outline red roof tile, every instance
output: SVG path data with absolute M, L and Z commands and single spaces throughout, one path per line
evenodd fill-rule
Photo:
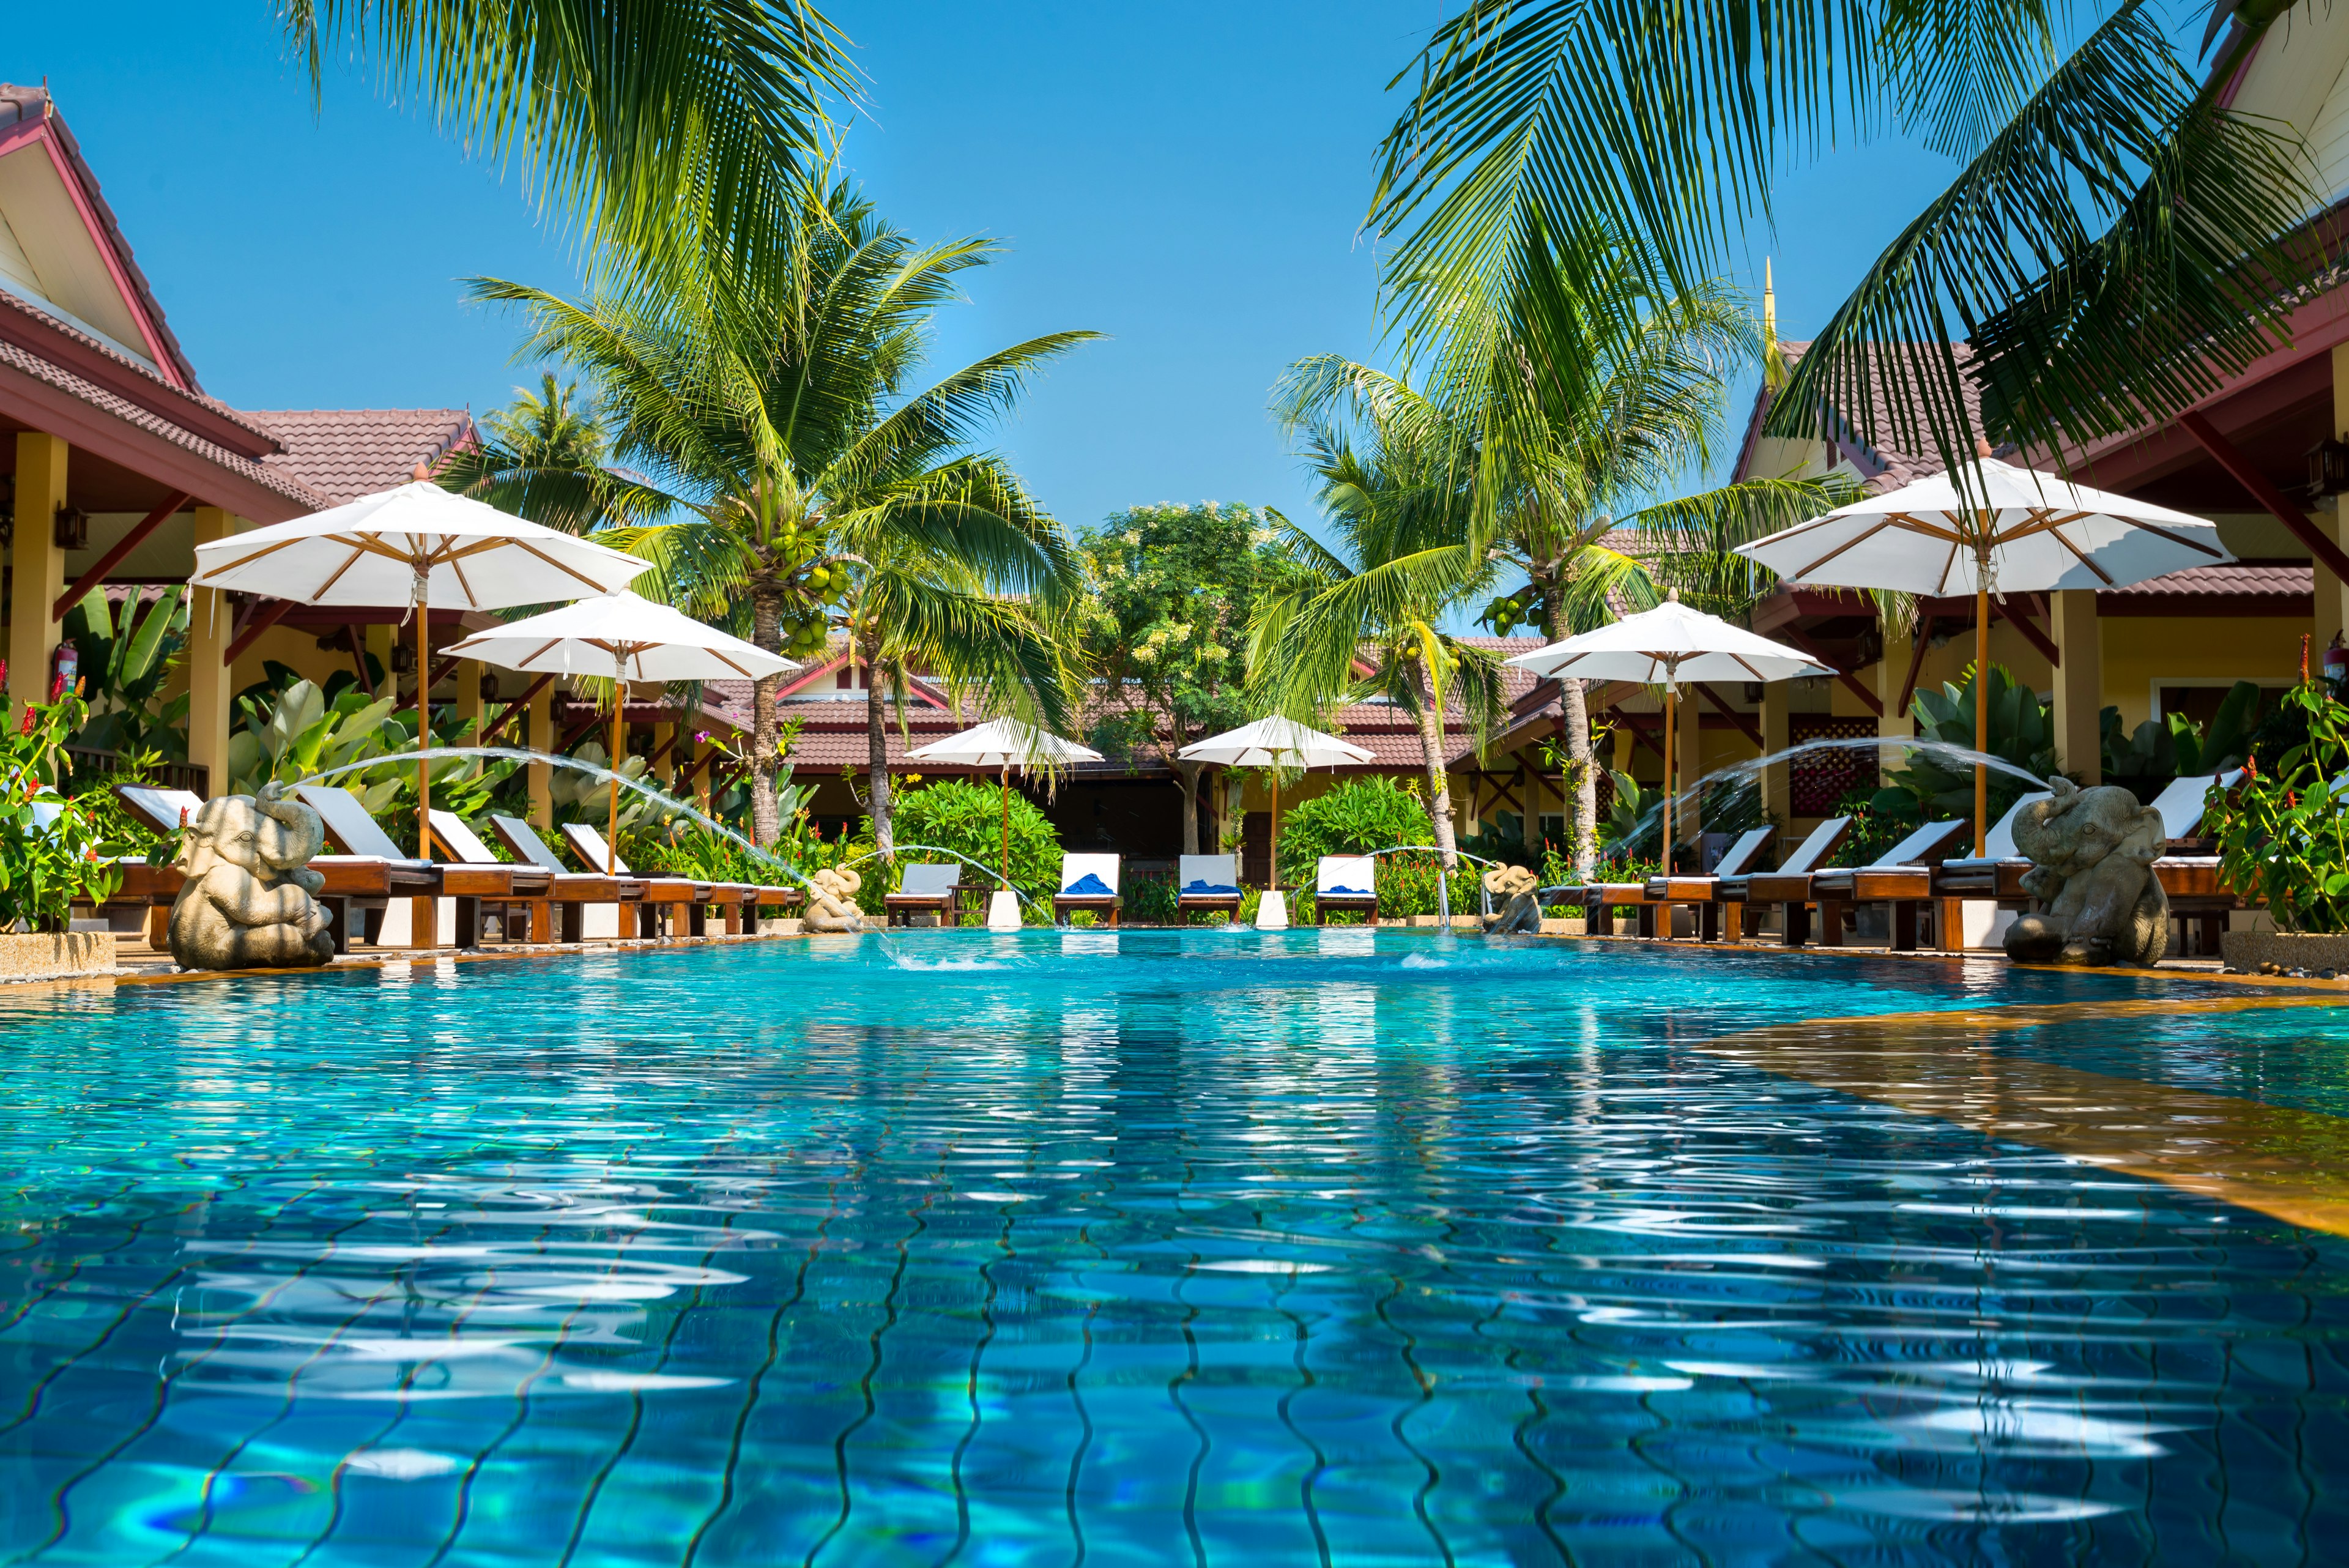
M 409 482 L 416 463 L 430 466 L 472 435 L 471 419 L 463 410 L 254 410 L 248 415 L 274 435 L 285 450 L 266 462 L 339 504 Z
M 2218 594 L 2239 595 L 2310 595 L 2314 591 L 2314 568 L 2310 565 L 2246 563 L 2194 567 L 2117 587 L 2099 589 L 2099 595 L 2178 597 Z

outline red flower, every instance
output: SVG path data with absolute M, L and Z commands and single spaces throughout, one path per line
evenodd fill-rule
M 48 701 L 52 703 L 57 702 L 63 695 L 66 686 L 66 680 L 63 672 L 59 671 L 54 679 Z
M 20 735 L 28 736 L 32 733 L 36 723 L 36 708 L 28 702 L 26 708 L 20 729 Z

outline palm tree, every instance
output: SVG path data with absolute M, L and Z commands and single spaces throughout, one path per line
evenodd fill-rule
M 450 453 L 436 476 L 445 485 L 520 516 L 579 534 L 625 518 L 616 475 L 611 484 L 582 484 L 582 477 L 605 474 L 610 442 L 600 410 L 572 384 L 546 371 L 537 391 L 517 387 L 509 408 L 486 414 L 479 421 L 480 441 Z
M 613 462 L 533 479 L 547 517 L 618 517 L 597 535 L 657 563 L 639 586 L 774 650 L 805 658 L 822 650 L 835 622 L 870 668 L 871 805 L 879 846 L 891 846 L 884 703 L 919 665 L 1006 713 L 1053 727 L 1065 722 L 1075 681 L 1054 625 L 1083 579 L 1075 548 L 999 458 L 974 449 L 984 425 L 1014 406 L 1038 369 L 1094 334 L 1056 333 L 1009 347 L 907 396 L 933 310 L 953 296 L 956 276 L 996 254 L 983 239 L 919 246 L 843 184 L 808 188 L 793 224 L 789 291 L 753 308 L 729 290 L 687 298 L 611 279 L 577 303 L 523 285 L 477 278 L 476 296 L 521 306 L 531 325 L 521 355 L 574 365 L 589 379 L 608 428 Z M 780 763 L 775 676 L 753 687 L 752 825 L 761 844 L 781 831 L 773 782 Z
M 1661 272 L 1599 230 L 1556 240 L 1537 230 L 1536 254 L 1506 291 L 1460 289 L 1446 275 L 1397 275 L 1388 286 L 1419 316 L 1444 319 L 1446 330 L 1432 349 L 1434 397 L 1453 423 L 1474 432 L 1472 535 L 1486 558 L 1523 582 L 1486 606 L 1483 619 L 1500 634 L 1529 622 L 1548 640 L 1603 625 L 1622 608 L 1651 607 L 1669 586 L 1712 612 L 1740 619 L 1772 579 L 1730 552 L 1733 546 L 1852 497 L 1845 481 L 1764 477 L 1677 497 L 1675 484 L 1711 463 L 1733 377 L 1762 351 L 1744 304 L 1716 282 L 1675 291 L 1658 285 Z M 1586 876 L 1596 864 L 1597 792 L 1583 681 L 1563 679 L 1560 697 L 1572 799 L 1568 838 L 1577 866 Z M 1328 386 L 1386 384 L 1383 373 L 1330 359 L 1317 372 Z
M 2318 195 L 2305 187 L 2305 155 L 2291 128 L 2233 114 L 2223 89 L 2287 5 L 2215 3 L 2204 49 L 2230 19 L 2235 28 L 2206 72 L 2191 69 L 2150 5 L 2127 0 L 2064 49 L 2052 0 L 1998 0 L 1961 6 L 1840 0 L 1666 9 L 1630 0 L 1471 0 L 1423 50 L 1413 102 L 1388 135 L 1371 220 L 1400 241 L 1397 272 L 1445 281 L 1436 293 L 1513 294 L 1538 263 L 1543 231 L 1614 233 L 1676 290 L 1721 270 L 1747 216 L 1768 213 L 1771 182 L 1785 164 L 1828 141 L 1899 130 L 1966 161 L 1956 180 L 1889 245 L 1810 347 L 1770 414 L 1772 433 L 1815 436 L 1833 409 L 1875 442 L 1930 447 L 1961 473 L 1979 434 L 2058 452 L 2068 439 L 2135 427 L 2177 412 L 2284 340 L 2284 317 L 2326 257 L 2302 232 Z M 1404 336 L 1419 349 L 1445 335 L 1445 317 L 1405 300 Z M 1982 431 L 1975 431 L 1961 394 L 1969 376 L 1982 385 Z M 1869 357 L 1886 340 L 1935 345 L 1924 354 Z M 1962 374 L 1952 341 L 1971 338 L 1974 360 Z
M 603 256 L 635 275 L 708 275 L 733 284 L 769 278 L 789 259 L 788 234 L 801 181 L 824 159 L 831 130 L 823 96 L 854 96 L 843 36 L 806 0 L 279 0 L 288 43 L 306 59 L 315 98 L 322 92 L 328 52 L 375 57 L 388 93 L 419 99 L 472 151 L 497 161 L 517 152 L 543 197 L 581 213 Z
M 1293 434 L 1300 432 L 1337 544 L 1333 549 L 1275 513 L 1296 579 L 1260 600 L 1250 628 L 1250 683 L 1278 710 L 1306 719 L 1338 702 L 1368 699 L 1392 701 L 1414 716 L 1420 730 L 1437 848 L 1447 871 L 1458 865 L 1448 785 L 1446 710 L 1457 699 L 1473 732 L 1487 732 L 1504 708 L 1499 667 L 1490 655 L 1440 629 L 1443 622 L 1488 587 L 1492 574 L 1469 534 L 1474 452 L 1462 428 L 1399 378 L 1327 379 L 1324 362 L 1308 361 L 1293 369 L 1276 393 L 1276 413 Z

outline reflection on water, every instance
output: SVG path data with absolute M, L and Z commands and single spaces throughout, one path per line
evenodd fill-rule
M 1983 971 L 1514 942 L 1437 941 L 1433 933 L 1304 929 L 1237 943 L 1226 933 L 1035 932 L 1014 938 L 802 943 L 146 989 L 16 999 L 0 1016 L 0 1560 L 67 1563 L 1299 1563 L 2302 1561 L 2349 1532 L 2339 1511 L 2343 1244 L 2213 1200 L 1733 1061 L 1704 1043 L 1804 1018 L 1976 1009 L 2003 994 Z M 2131 981 L 2014 976 L 2018 1000 L 2055 1002 L 2150 995 Z M 2229 1015 L 2228 1038 L 2268 1052 L 2324 1023 Z M 2135 1017 L 2148 1039 L 2188 1023 Z

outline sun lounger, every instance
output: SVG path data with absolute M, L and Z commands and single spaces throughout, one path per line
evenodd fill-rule
M 2202 956 L 2216 955 L 2220 950 L 2220 939 L 2231 910 L 2244 907 L 2244 900 L 2221 880 L 2217 855 L 2178 852 L 2201 847 L 2200 830 L 2208 794 L 2212 786 L 2231 786 L 2244 775 L 2240 768 L 2222 775 L 2193 775 L 2174 780 L 2150 805 L 2162 815 L 2168 847 L 2151 867 L 2169 902 L 2171 916 L 2179 921 L 2180 953 L 2198 946 Z
M 1818 907 L 1820 946 L 1841 947 L 1844 912 L 1858 906 L 1879 902 L 1889 905 L 1890 950 L 1911 951 L 1918 946 L 1919 909 L 1932 899 L 1931 867 L 1968 836 L 1971 825 L 1961 819 L 1925 825 L 1863 867 L 1823 869 L 1810 876 L 1808 899 Z M 1802 945 L 1806 922 L 1789 899 L 1784 940 L 1789 947 Z M 1937 940 L 1958 918 L 1956 911 L 1945 909 L 1937 912 Z
M 647 890 L 638 909 L 639 936 L 647 939 L 706 935 L 705 912 L 718 898 L 717 884 L 692 878 L 635 873 L 619 857 L 596 828 L 584 823 L 563 824 L 559 830 L 574 856 L 586 869 L 642 880 Z M 668 927 L 665 934 L 661 927 L 665 919 Z
M 511 816 L 492 813 L 488 819 L 493 833 L 507 848 L 524 862 L 553 873 L 550 894 L 559 916 L 559 940 L 574 944 L 592 936 L 618 938 L 625 930 L 619 906 L 642 904 L 647 890 L 643 880 L 598 872 L 570 872 L 527 823 Z M 612 930 L 588 932 L 587 913 L 603 906 L 612 907 Z
M 1671 909 L 1687 904 L 1696 909 L 1700 940 L 1740 940 L 1744 904 L 1725 905 L 1716 897 L 1723 878 L 1748 874 L 1759 862 L 1775 836 L 1775 827 L 1766 826 L 1747 831 L 1731 845 L 1710 874 L 1651 877 L 1644 886 L 1642 900 L 1643 920 L 1652 926 L 1655 909 L 1664 909 L 1666 921 L 1671 920 Z M 1726 931 L 1723 928 L 1724 910 L 1727 914 Z
M 426 948 L 438 946 L 439 903 L 445 891 L 440 868 L 429 859 L 405 856 L 350 791 L 336 785 L 295 785 L 293 794 L 319 814 L 330 842 L 343 853 L 315 857 L 309 866 L 326 878 L 317 898 L 333 919 L 329 929 L 337 952 L 347 951 L 352 940 L 384 942 L 387 915 L 393 898 L 407 898 L 409 901 L 409 945 Z M 358 936 L 354 939 L 351 916 L 360 916 Z
M 915 913 L 935 913 L 942 925 L 959 926 L 958 908 L 960 863 L 916 863 L 904 866 L 899 890 L 885 896 L 885 924 L 910 923 Z
M 1108 925 L 1117 926 L 1123 906 L 1119 889 L 1121 857 L 1114 855 L 1085 854 L 1064 854 L 1059 884 L 1053 901 L 1055 922 L 1060 923 L 1068 913 L 1086 909 L 1106 916 Z
M 1187 855 L 1178 857 L 1177 898 L 1178 924 L 1183 915 L 1192 911 L 1225 911 L 1237 922 L 1244 892 L 1239 883 L 1237 857 L 1230 855 Z
M 114 902 L 148 904 L 147 929 L 149 944 L 160 950 L 167 948 L 170 910 L 185 883 L 185 876 L 174 865 L 149 866 L 142 860 L 123 860 L 124 883 Z M 129 816 L 158 833 L 170 836 L 202 805 L 202 798 L 188 791 L 144 785 L 117 784 L 113 791 Z
M 1751 912 L 1778 903 L 1788 921 L 1807 919 L 1810 875 L 1837 852 L 1852 827 L 1850 817 L 1834 816 L 1823 819 L 1775 870 L 1721 877 L 1716 896 L 1724 905 L 1738 904 Z M 1759 919 L 1740 918 L 1740 929 Z
M 1932 868 L 1932 896 L 1938 900 L 1991 901 L 2002 909 L 2026 909 L 2031 900 L 2020 883 L 2032 864 L 2018 852 L 2013 840 L 2013 824 L 2024 807 L 2051 797 L 2047 790 L 2023 794 L 1992 827 L 1986 836 L 1983 856 L 1946 858 Z M 1953 928 L 1940 934 L 1940 946 L 1952 951 L 1962 944 L 1962 935 Z
M 460 948 L 479 947 L 487 919 L 497 918 L 502 940 L 549 943 L 554 940 L 552 893 L 554 874 L 542 867 L 502 862 L 472 829 L 452 812 L 433 808 L 429 816 L 435 845 L 456 863 L 443 867 L 444 886 L 456 890 L 454 919 L 456 945 Z M 485 876 L 499 873 L 507 879 L 504 889 L 490 889 Z M 520 932 L 514 928 L 518 911 L 523 923 Z
M 1314 924 L 1325 924 L 1328 914 L 1351 912 L 1363 914 L 1367 926 L 1376 927 L 1379 919 L 1379 903 L 1376 888 L 1374 858 L 1368 856 L 1325 856 L 1319 858 L 1316 873 Z

